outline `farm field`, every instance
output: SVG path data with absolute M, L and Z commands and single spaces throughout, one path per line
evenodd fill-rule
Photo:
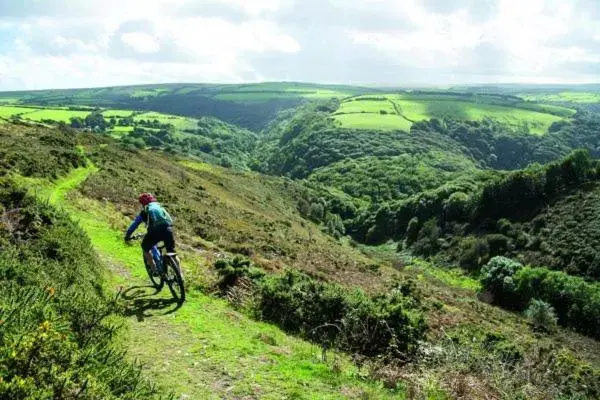
M 25 107 L 11 106 L 0 106 L 0 118 L 9 118 L 14 115 L 21 115 L 31 113 L 37 110 L 38 109 Z
M 600 103 L 600 93 L 596 92 L 586 92 L 565 91 L 561 92 L 553 92 L 541 93 L 529 92 L 518 94 L 526 100 L 535 101 L 561 102 L 584 103 Z
M 130 116 L 134 113 L 133 112 L 132 110 L 109 109 L 104 111 L 103 110 L 102 114 L 105 118 L 116 117 L 122 118 Z
M 562 120 L 562 117 L 553 114 L 511 107 L 478 103 L 455 99 L 451 100 L 448 96 L 438 98 L 430 96 L 424 97 L 405 95 L 387 95 L 378 99 L 370 96 L 367 100 L 350 99 L 343 102 L 334 114 L 334 118 L 340 122 L 344 127 L 370 129 L 398 129 L 409 130 L 413 122 L 434 118 L 451 117 L 468 120 L 481 120 L 490 118 L 507 125 L 517 130 L 523 130 L 536 135 L 544 135 L 552 123 Z M 394 118 L 386 113 L 395 113 L 404 118 Z
M 52 120 L 56 121 L 69 122 L 71 118 L 75 117 L 84 118 L 91 113 L 90 112 L 84 111 L 76 111 L 61 109 L 39 109 L 24 116 L 25 118 L 33 121 Z
M 170 124 L 174 126 L 176 130 L 191 129 L 195 129 L 197 126 L 197 122 L 195 119 L 155 112 L 148 112 L 146 113 L 138 114 L 134 116 L 134 121 L 138 122 L 142 120 L 152 121 L 157 120 L 161 123 L 166 124 Z
M 335 115 L 334 119 L 340 123 L 342 127 L 347 128 L 371 129 L 386 130 L 400 130 L 409 131 L 412 123 L 401 116 L 394 114 L 388 114 L 384 115 L 377 113 L 355 113 L 353 114 L 345 114 Z

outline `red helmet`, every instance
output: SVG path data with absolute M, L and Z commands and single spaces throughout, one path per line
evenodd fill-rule
M 157 201 L 155 197 L 152 194 L 148 193 L 141 193 L 138 200 L 143 206 L 147 206 L 149 203 Z

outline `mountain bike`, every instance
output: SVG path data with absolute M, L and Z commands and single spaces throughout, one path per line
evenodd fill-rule
M 160 246 L 156 245 L 151 249 L 151 253 L 154 259 L 156 267 L 156 271 L 153 270 L 152 266 L 148 265 L 144 257 L 144 264 L 149 277 L 155 288 L 160 291 L 166 283 L 174 299 L 181 305 L 185 300 L 185 289 L 180 267 L 176 253 L 167 253 L 164 244 Z M 144 234 L 133 235 L 131 239 L 134 240 L 143 238 Z

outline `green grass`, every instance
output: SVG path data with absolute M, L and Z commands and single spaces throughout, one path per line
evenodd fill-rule
M 374 113 L 376 114 L 383 110 L 387 113 L 392 114 L 396 114 L 395 110 L 391 101 L 385 99 L 383 100 L 351 100 L 343 102 L 338 109 L 335 114 L 367 113 Z
M 133 114 L 133 110 L 110 109 L 109 109 L 102 112 L 103 116 L 106 118 L 115 117 L 119 117 L 121 118 L 130 116 Z
M 109 134 L 113 137 L 117 139 L 118 139 L 133 131 L 135 127 L 129 126 L 115 126 L 109 130 Z
M 134 121 L 138 122 L 141 120 L 151 120 L 149 121 L 157 120 L 161 123 L 166 124 L 172 124 L 175 128 L 179 130 L 188 129 L 195 129 L 197 126 L 197 122 L 195 119 L 183 117 L 167 114 L 155 112 L 146 112 L 148 113 L 139 114 L 134 117 Z
M 25 118 L 35 121 L 50 120 L 66 122 L 68 123 L 72 117 L 84 118 L 91 113 L 90 112 L 84 111 L 74 111 L 63 109 L 39 109 L 36 111 L 25 115 Z
M 0 117 L 5 118 L 9 118 L 14 115 L 23 115 L 38 111 L 40 109 L 26 107 L 10 106 L 0 106 Z
M 520 96 L 526 100 L 535 101 L 561 102 L 584 103 L 600 103 L 600 93 L 594 92 L 585 92 L 565 91 L 560 92 L 529 93 L 521 93 Z
M 393 114 L 381 115 L 383 114 L 368 113 L 362 114 L 347 114 L 335 115 L 334 119 L 340 122 L 341 126 L 345 128 L 371 129 L 386 130 L 398 130 L 409 131 L 412 124 L 408 121 L 400 116 Z

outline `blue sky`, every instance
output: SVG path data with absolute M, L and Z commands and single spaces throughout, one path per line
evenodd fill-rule
M 0 0 L 0 90 L 81 87 L 164 82 L 242 82 L 291 80 L 330 83 L 393 85 L 519 82 L 538 83 L 576 83 L 600 81 L 600 1 L 596 0 L 301 0 L 27 0 Z

